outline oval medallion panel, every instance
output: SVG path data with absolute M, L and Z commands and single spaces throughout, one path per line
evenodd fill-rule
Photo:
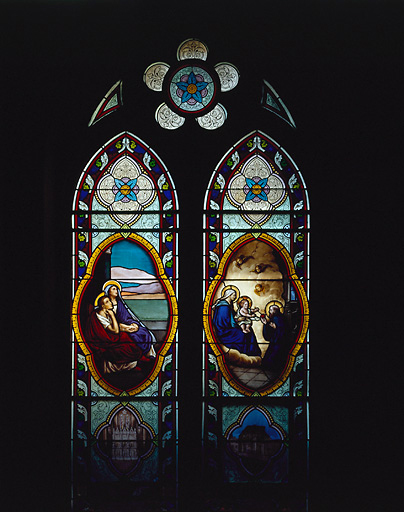
M 288 252 L 280 242 L 267 234 L 262 233 L 257 237 L 252 234 L 245 234 L 233 242 L 225 252 L 218 268 L 218 272 L 207 292 L 204 305 L 204 325 L 207 338 L 218 362 L 221 372 L 230 385 L 245 395 L 259 394 L 264 395 L 271 393 L 283 384 L 292 370 L 295 358 L 305 338 L 308 325 L 308 301 L 302 284 L 296 275 L 293 263 Z
M 156 378 L 161 368 L 166 354 L 175 336 L 177 320 L 177 304 L 172 286 L 164 271 L 162 261 L 153 246 L 142 237 L 133 233 L 125 237 L 118 233 L 109 237 L 94 251 L 87 267 L 87 272 L 81 281 L 76 293 L 73 306 L 73 326 L 77 339 L 84 354 L 92 376 L 101 387 L 115 395 L 126 393 L 131 395 L 136 394 L 148 387 Z

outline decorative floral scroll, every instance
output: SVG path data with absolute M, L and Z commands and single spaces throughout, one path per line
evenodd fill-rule
M 249 211 L 249 213 L 244 213 L 243 218 L 251 225 L 257 224 L 261 225 L 266 222 L 271 215 L 270 211 L 280 206 L 285 200 L 287 196 L 285 183 L 272 165 L 258 155 L 253 155 L 239 170 L 233 177 L 228 186 L 227 197 L 232 205 L 243 211 Z
M 127 155 L 125 155 L 105 171 L 98 184 L 96 192 L 98 201 L 109 210 L 112 219 L 119 225 L 127 224 L 129 226 L 133 225 L 139 217 L 140 212 L 152 203 L 156 195 L 153 183 L 136 162 Z

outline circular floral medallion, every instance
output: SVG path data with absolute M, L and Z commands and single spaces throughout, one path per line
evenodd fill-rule
M 287 198 L 286 186 L 280 175 L 275 171 L 275 167 L 259 156 L 253 155 L 234 175 L 229 182 L 228 189 L 226 195 L 230 203 L 237 208 L 246 212 L 241 216 L 251 225 L 257 223 L 260 225 L 264 224 L 271 216 L 272 211 L 280 206 Z
M 154 201 L 156 195 L 156 191 L 152 181 L 135 161 L 126 155 L 117 160 L 113 165 L 106 169 L 97 186 L 96 192 L 96 196 L 101 205 L 107 208 L 110 213 L 111 218 L 119 225 L 126 224 L 130 226 L 134 224 L 139 217 L 141 212 Z
M 170 107 L 182 114 L 201 114 L 213 107 L 217 89 L 217 80 L 211 72 L 200 64 L 194 65 L 193 63 L 184 65 L 174 71 L 169 78 L 168 85 L 168 95 L 170 102 Z

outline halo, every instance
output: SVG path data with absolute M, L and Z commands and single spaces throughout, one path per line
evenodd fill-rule
M 121 291 L 122 289 L 122 287 L 120 283 L 114 280 L 110 280 L 106 282 L 105 282 L 102 288 L 104 290 L 105 290 L 107 286 L 114 285 Z
M 225 293 L 228 289 L 232 289 L 236 294 L 235 302 L 236 301 L 237 301 L 240 296 L 240 290 L 234 285 L 228 285 L 223 288 L 221 292 L 221 297 L 223 297 Z
M 284 306 L 283 305 L 280 301 L 275 300 L 271 300 L 273 301 L 268 302 L 265 307 L 265 312 L 268 317 L 269 317 L 269 308 L 274 305 L 279 307 L 281 313 L 283 314 L 284 310 Z
M 250 297 L 243 295 L 237 301 L 237 305 L 240 306 L 241 301 L 246 300 L 247 300 L 248 304 L 248 306 L 250 309 L 252 305 L 252 301 Z
M 103 292 L 101 292 L 96 298 L 94 302 L 94 306 L 97 307 L 98 307 L 98 300 L 102 297 L 106 297 L 105 293 Z

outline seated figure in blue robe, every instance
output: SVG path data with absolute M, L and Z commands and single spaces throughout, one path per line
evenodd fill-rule
M 236 298 L 235 290 L 228 288 L 223 295 L 214 305 L 213 323 L 215 330 L 217 340 L 228 348 L 237 350 L 241 353 L 251 356 L 261 356 L 261 351 L 258 345 L 254 331 L 244 333 L 234 318 L 235 312 L 233 307 L 233 303 Z
M 128 333 L 129 337 L 134 341 L 141 350 L 144 356 L 154 359 L 156 355 L 154 348 L 156 341 L 154 334 L 145 326 L 129 308 L 123 300 L 118 282 L 113 281 L 108 281 L 103 287 L 105 295 L 109 297 L 113 305 L 113 310 L 119 323 L 120 330 Z

